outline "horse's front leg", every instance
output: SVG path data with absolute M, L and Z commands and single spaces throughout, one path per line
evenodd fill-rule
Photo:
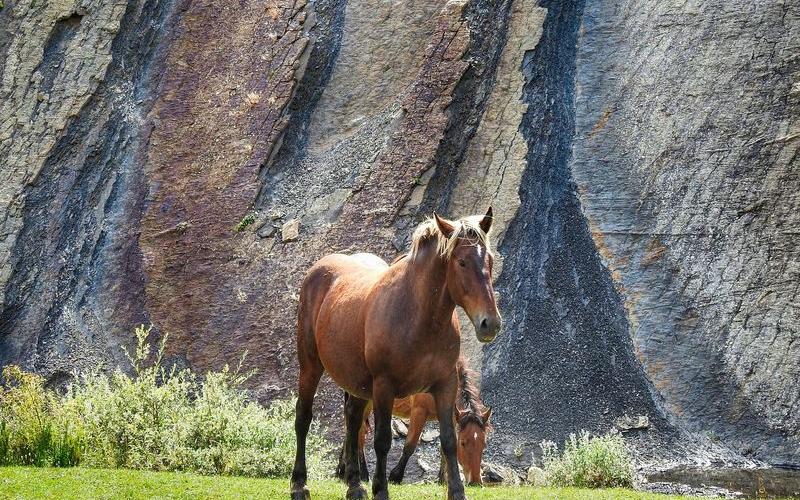
M 368 401 L 349 395 L 345 404 L 346 431 L 345 446 L 345 477 L 348 487 L 346 496 L 347 500 L 359 500 L 367 498 L 367 493 L 365 488 L 361 484 L 361 474 L 359 461 L 360 453 L 359 446 L 361 430 L 364 420 L 364 412 Z
M 391 432 L 391 419 L 394 402 L 394 394 L 392 386 L 384 381 L 376 380 L 373 384 L 373 411 L 375 423 L 374 436 L 374 444 L 376 455 L 376 467 L 372 482 L 373 500 L 388 500 L 387 465 L 387 459 L 391 446 L 392 437 Z
M 459 473 L 456 450 L 456 435 L 454 425 L 454 407 L 457 388 L 457 377 L 451 377 L 447 382 L 438 388 L 434 394 L 440 430 L 441 451 L 444 458 L 448 493 L 448 500 L 465 500 L 464 487 Z

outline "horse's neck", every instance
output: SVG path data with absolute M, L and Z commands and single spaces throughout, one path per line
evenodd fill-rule
M 450 326 L 455 308 L 455 304 L 450 295 L 446 285 L 446 263 L 435 254 L 435 250 L 429 248 L 422 251 L 415 258 L 408 261 L 404 277 L 405 285 L 417 308 L 418 318 L 430 318 L 434 324 L 429 326 L 425 329 L 434 333 Z

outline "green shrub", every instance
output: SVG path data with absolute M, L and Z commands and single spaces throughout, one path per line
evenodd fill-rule
M 612 487 L 632 487 L 633 477 L 632 460 L 621 435 L 615 432 L 600 436 L 591 436 L 587 431 L 583 431 L 577 436 L 572 434 L 566 442 L 563 454 L 559 455 L 557 447 L 554 443 L 546 441 L 542 442 L 544 472 L 547 483 L 553 486 L 569 486 L 595 488 Z
M 137 346 L 135 353 L 128 356 L 133 368 L 133 377 L 117 370 L 110 376 L 99 374 L 88 375 L 71 385 L 65 397 L 59 398 L 44 389 L 42 378 L 17 370 L 26 381 L 25 397 L 35 399 L 34 410 L 5 414 L 0 419 L 0 453 L 13 447 L 6 443 L 11 435 L 13 443 L 21 442 L 37 450 L 37 433 L 6 432 L 6 426 L 35 428 L 36 418 L 54 422 L 51 427 L 49 451 L 43 454 L 44 459 L 21 461 L 19 451 L 9 455 L 8 464 L 69 465 L 79 464 L 92 467 L 190 471 L 209 474 L 222 474 L 261 477 L 284 477 L 290 473 L 293 464 L 295 445 L 293 426 L 294 400 L 276 401 L 267 409 L 250 400 L 244 386 L 251 373 L 242 373 L 241 364 L 233 370 L 226 366 L 223 370 L 206 374 L 202 379 L 188 370 L 165 369 L 162 364 L 164 341 L 154 353 L 148 343 L 149 329 L 141 327 L 136 330 Z M 331 469 L 329 446 L 316 426 L 310 433 L 307 447 L 309 474 L 319 477 Z M 9 398 L 7 392 L 0 395 L 0 402 L 15 401 L 20 397 Z M 29 414 L 35 417 L 19 418 Z
M 72 466 L 79 462 L 83 445 L 83 430 L 79 422 L 73 421 L 70 415 L 63 409 L 54 393 L 45 389 L 43 377 L 26 372 L 15 366 L 6 366 L 2 372 L 2 385 L 0 385 L 0 465 Z

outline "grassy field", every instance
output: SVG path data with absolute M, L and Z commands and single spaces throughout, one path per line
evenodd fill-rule
M 256 479 L 174 473 L 126 470 L 122 469 L 108 470 L 81 468 L 48 468 L 6 467 L 0 469 L 0 499 L 34 499 L 39 498 L 56 499 L 149 499 L 153 498 L 176 499 L 209 499 L 244 498 L 283 499 L 288 498 L 288 480 Z M 468 488 L 467 496 L 474 500 L 537 499 L 632 499 L 661 500 L 688 498 L 649 494 L 624 489 L 592 490 L 565 488 L 501 487 Z M 444 489 L 437 485 L 403 485 L 391 487 L 390 493 L 393 500 L 444 499 Z M 342 484 L 332 481 L 311 481 L 310 486 L 313 500 L 343 499 L 345 489 Z

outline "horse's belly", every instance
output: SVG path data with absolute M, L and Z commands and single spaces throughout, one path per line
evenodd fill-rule
M 364 359 L 363 334 L 363 322 L 359 322 L 361 302 L 343 293 L 329 295 L 323 303 L 317 321 L 316 341 L 318 353 L 323 366 L 334 382 L 348 392 L 360 398 L 371 399 L 372 379 Z
M 321 360 L 326 371 L 334 382 L 340 387 L 349 393 L 359 398 L 370 400 L 372 397 L 372 380 L 365 366 L 357 360 L 342 356 L 324 356 L 320 355 Z

